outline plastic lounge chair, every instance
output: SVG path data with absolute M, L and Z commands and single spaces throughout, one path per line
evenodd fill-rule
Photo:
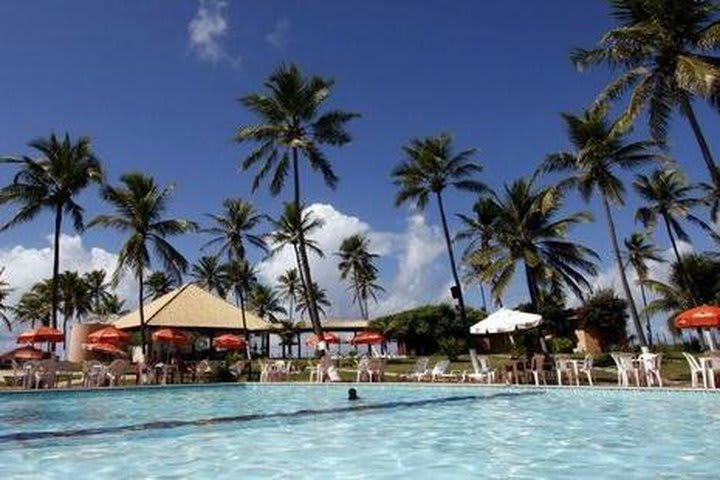
M 369 361 L 367 370 L 369 377 L 369 382 L 382 382 L 384 378 L 385 360 L 382 358 L 375 358 L 370 360 Z
M 472 380 L 473 381 L 485 381 L 489 384 L 495 381 L 495 371 L 489 367 L 489 357 L 485 356 L 478 356 L 475 349 L 470 349 L 469 352 L 471 361 L 473 368 L 473 372 L 469 374 L 466 370 L 462 375 L 462 381 Z
M 432 383 L 439 379 L 454 376 L 451 374 L 446 374 L 446 371 L 450 364 L 450 360 L 444 359 L 446 360 L 441 360 L 436 363 L 432 370 L 427 371 L 423 374 L 417 377 L 417 381 L 423 381 L 429 379 Z
M 541 354 L 536 354 L 531 357 L 530 365 L 530 369 L 528 371 L 528 380 L 532 379 L 535 385 L 538 386 L 540 385 L 540 379 L 542 379 L 543 384 L 547 385 L 547 377 L 546 372 L 544 368 L 545 360 L 545 355 Z M 560 378 L 559 374 L 557 378 Z
M 633 374 L 637 386 L 640 386 L 640 373 L 638 368 L 633 361 L 633 357 L 631 354 L 613 353 L 611 355 L 615 363 L 618 373 L 618 386 L 628 387 L 630 384 L 630 375 Z
M 322 383 L 326 381 L 335 382 L 339 382 L 342 380 L 340 376 L 332 362 L 332 360 L 328 355 L 324 355 L 317 365 L 313 367 L 310 373 L 310 383 L 314 380 L 318 383 Z
M 557 381 L 558 385 L 562 385 L 562 377 L 564 373 L 568 378 L 568 384 L 572 386 L 574 372 L 572 365 L 569 361 L 569 356 L 565 355 L 556 355 L 554 359 Z
M 699 386 L 700 378 L 703 377 L 703 384 L 704 388 L 707 388 L 707 379 L 705 374 L 705 370 L 701 367 L 698 361 L 689 353 L 683 351 L 683 355 L 688 363 L 691 375 L 691 387 L 696 388 Z
M 126 372 L 127 364 L 126 360 L 122 359 L 116 359 L 109 365 L 105 373 L 105 377 L 108 381 L 109 386 L 119 386 L 121 378 Z
M 586 355 L 584 359 L 582 364 L 578 367 L 578 374 L 585 374 L 588 381 L 588 385 L 592 386 L 594 385 L 593 378 L 593 360 L 594 360 L 592 355 Z
M 427 368 L 429 363 L 429 357 L 419 357 L 416 362 L 411 373 L 405 375 L 401 375 L 400 378 L 407 379 L 416 380 L 420 377 L 425 375 L 429 372 Z

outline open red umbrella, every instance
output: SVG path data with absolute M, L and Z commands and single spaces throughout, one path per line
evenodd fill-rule
M 363 331 L 353 337 L 348 341 L 352 345 L 359 345 L 363 344 L 372 345 L 383 343 L 385 339 L 382 334 L 375 332 Z
M 188 333 L 184 331 L 171 328 L 167 328 L 158 330 L 152 334 L 152 340 L 159 343 L 166 343 L 178 346 L 186 345 L 190 343 L 192 339 Z
M 331 332 L 325 331 L 322 334 L 323 340 L 328 344 L 337 344 L 341 343 L 341 339 L 335 334 Z M 318 336 L 314 334 L 308 338 L 305 343 L 309 346 L 313 346 L 317 345 L 318 341 Z
M 121 343 L 125 343 L 129 341 L 131 337 L 130 334 L 113 326 L 107 326 L 88 335 L 87 339 L 89 343 L 103 343 L 116 345 Z
M 214 338 L 212 343 L 215 348 L 230 350 L 237 350 L 244 349 L 247 345 L 246 341 L 241 337 L 231 334 L 225 334 Z
M 703 305 L 685 311 L 678 315 L 675 320 L 675 326 L 680 329 L 685 328 L 713 328 L 720 327 L 720 306 Z
M 25 346 L 18 347 L 0 356 L 0 358 L 5 358 L 21 360 L 39 360 L 43 358 L 44 352 L 41 350 L 29 345 L 23 345 Z
M 38 328 L 26 331 L 19 335 L 17 339 L 17 344 L 25 343 L 29 343 L 33 344 L 38 343 L 61 343 L 64 339 L 63 334 L 60 330 L 49 327 L 43 326 Z
M 86 343 L 82 345 L 85 350 L 115 356 L 123 357 L 127 356 L 127 353 L 116 346 L 116 345 L 108 343 Z

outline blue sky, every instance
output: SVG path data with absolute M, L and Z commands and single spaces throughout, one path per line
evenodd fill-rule
M 567 147 L 559 111 L 578 111 L 589 103 L 611 75 L 603 70 L 577 74 L 567 57 L 571 47 L 592 45 L 611 24 L 606 2 L 569 0 L 505 2 L 375 1 L 349 3 L 319 0 L 309 3 L 282 1 L 145 1 L 71 1 L 7 1 L 0 3 L 4 39 L 0 43 L 0 151 L 4 153 L 27 153 L 26 141 L 52 131 L 91 136 L 111 180 L 130 170 L 140 170 L 177 185 L 171 213 L 200 220 L 204 213 L 217 211 L 224 197 L 251 198 L 264 213 L 277 213 L 280 202 L 262 191 L 250 196 L 250 174 L 239 172 L 239 161 L 247 151 L 230 141 L 235 127 L 253 121 L 234 99 L 259 88 L 264 78 L 281 61 L 295 61 L 306 71 L 331 76 L 337 82 L 331 105 L 363 114 L 352 126 L 353 144 L 328 152 L 342 181 L 337 191 L 326 189 L 316 175 L 306 172 L 303 179 L 305 200 L 331 205 L 338 212 L 365 222 L 368 231 L 399 235 L 408 230 L 410 211 L 393 207 L 394 189 L 388 172 L 401 157 L 400 148 L 409 138 L 448 131 L 453 133 L 458 147 L 477 147 L 485 181 L 494 187 L 532 171 L 545 154 Z M 672 152 L 693 179 L 705 179 L 701 159 L 686 124 L 676 121 L 671 130 Z M 46 247 L 51 224 L 45 215 L 34 222 L 0 235 L 0 249 Z M 603 222 L 581 227 L 573 235 L 599 251 L 607 265 L 607 236 Z M 123 238 L 111 232 L 89 231 L 83 237 L 83 246 L 115 252 Z M 388 286 L 399 276 L 401 248 L 388 248 L 389 256 L 383 262 L 383 279 Z M 467 212 L 473 200 L 469 195 L 447 192 L 448 211 Z M 204 238 L 196 235 L 178 239 L 177 244 L 193 260 Z M 633 198 L 629 208 L 617 214 L 619 230 L 627 233 L 632 228 Z M 94 191 L 82 197 L 89 216 L 104 210 Z M 700 116 L 712 144 L 716 117 L 700 107 Z M 433 273 L 446 275 L 445 257 L 436 253 Z M 425 222 L 437 226 L 437 213 L 431 205 Z M 510 298 L 523 299 L 524 285 L 514 287 Z M 0 182 L 8 182 L 12 171 L 2 168 Z M 581 208 L 581 203 L 571 198 L 570 207 Z

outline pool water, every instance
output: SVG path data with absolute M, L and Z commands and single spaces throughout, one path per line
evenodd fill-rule
M 698 392 L 525 389 L 462 387 L 381 386 L 357 385 L 360 401 L 347 401 L 347 386 L 280 385 L 214 386 L 77 392 L 58 392 L 0 395 L 0 478 L 123 478 L 428 478 L 719 478 L 720 460 L 715 443 L 720 436 L 720 395 Z

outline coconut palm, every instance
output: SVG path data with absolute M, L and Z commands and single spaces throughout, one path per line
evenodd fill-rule
M 493 225 L 497 218 L 497 213 L 494 202 L 490 199 L 486 197 L 480 197 L 474 204 L 472 209 L 475 216 L 470 216 L 462 214 L 457 215 L 463 224 L 465 228 L 457 233 L 455 237 L 456 240 L 469 240 L 463 255 L 468 271 L 465 277 L 466 283 L 478 282 L 481 292 L 483 306 L 483 310 L 487 312 L 487 305 L 484 286 L 483 282 L 481 278 L 486 266 L 477 264 L 471 265 L 467 264 L 467 258 L 474 250 L 487 248 L 494 234 L 494 229 Z
M 350 288 L 353 292 L 353 303 L 357 303 L 360 309 L 361 317 L 365 319 L 369 319 L 368 301 L 370 297 L 377 301 L 376 294 L 383 290 L 376 282 L 378 275 L 378 270 L 373 262 L 379 255 L 370 252 L 370 241 L 366 236 L 359 234 L 354 234 L 342 240 L 339 250 L 336 254 L 340 259 L 338 266 L 342 280 L 350 279 Z
M 648 342 L 652 347 L 652 331 L 649 311 L 645 288 L 645 283 L 647 282 L 649 269 L 648 264 L 649 261 L 660 263 L 664 262 L 660 250 L 656 248 L 654 244 L 650 242 L 647 234 L 642 232 L 634 232 L 627 238 L 624 241 L 625 248 L 624 257 L 625 262 L 623 268 L 631 266 L 635 269 L 638 279 L 645 312 L 645 318 Z
M 43 281 L 35 284 L 29 290 L 22 294 L 18 302 L 14 308 L 14 317 L 17 322 L 30 324 L 31 328 L 35 328 L 36 323 L 46 326 L 50 324 L 52 313 L 52 287 L 49 281 Z
M 171 292 L 176 288 L 178 283 L 164 272 L 158 271 L 150 274 L 147 278 L 145 284 L 146 291 L 145 296 L 145 300 L 155 300 Z
M 492 281 L 492 293 L 495 298 L 499 298 L 512 280 L 518 263 L 524 266 L 526 281 L 533 309 L 537 311 L 542 300 L 543 288 L 561 283 L 582 298 L 583 292 L 592 289 L 585 275 L 596 275 L 595 261 L 598 257 L 595 251 L 566 239 L 569 228 L 592 219 L 587 212 L 572 213 L 562 217 L 563 198 L 562 191 L 557 187 L 535 188 L 533 180 L 519 179 L 504 188 L 502 197 L 493 191 L 490 197 L 497 212 L 494 237 L 488 247 L 477 250 L 471 254 L 468 261 L 472 264 L 477 262 L 484 267 L 484 281 Z
M 325 307 L 330 307 L 331 303 L 328 297 L 327 290 L 320 288 L 317 283 L 313 283 L 312 289 L 314 297 L 317 303 L 319 312 L 324 316 L 326 316 L 326 312 Z M 309 311 L 309 306 L 305 296 L 301 297 L 296 306 L 296 311 L 301 314 L 301 319 L 304 318 L 304 314 Z
M 466 315 L 463 295 L 452 248 L 452 244 L 444 208 L 442 194 L 447 187 L 453 187 L 459 190 L 479 193 L 486 190 L 485 184 L 471 177 L 481 172 L 481 166 L 471 160 L 476 150 L 468 149 L 456 153 L 453 148 L 451 135 L 443 133 L 437 136 L 411 140 L 403 149 L 406 159 L 396 166 L 392 172 L 394 183 L 399 189 L 395 198 L 396 207 L 411 201 L 420 210 L 424 210 L 431 195 L 437 201 L 452 273 L 455 285 L 453 295 L 458 301 L 461 319 L 465 323 Z
M 713 255 L 699 254 L 686 254 L 681 257 L 681 261 L 676 261 L 671 264 L 670 273 L 667 283 L 652 279 L 648 279 L 646 283 L 649 289 L 655 292 L 659 297 L 649 303 L 648 310 L 652 313 L 661 312 L 670 313 L 668 320 L 668 328 L 675 333 L 674 320 L 679 313 L 700 304 L 720 304 L 720 262 Z
M 83 279 L 87 286 L 92 305 L 92 312 L 99 315 L 103 305 L 112 295 L 109 290 L 111 285 L 106 280 L 106 272 L 103 270 L 94 270 L 84 274 Z
M 102 189 L 102 198 L 116 210 L 113 215 L 99 215 L 89 225 L 107 227 L 126 232 L 128 236 L 120 251 L 116 270 L 113 275 L 113 281 L 116 285 L 122 272 L 128 269 L 138 281 L 138 300 L 143 353 L 147 353 L 147 344 L 144 305 L 145 271 L 152 266 L 151 252 L 156 257 L 170 277 L 179 282 L 188 265 L 187 260 L 166 238 L 179 235 L 196 230 L 195 222 L 182 219 L 168 219 L 164 217 L 171 197 L 172 187 L 162 187 L 151 177 L 138 173 L 128 173 L 120 178 L 121 185 L 116 187 L 108 185 Z
M 5 271 L 5 267 L 0 267 L 0 319 L 4 322 L 8 329 L 8 330 L 12 330 L 12 325 L 7 313 L 11 311 L 11 307 L 7 303 L 8 298 L 12 290 L 7 281 L 2 277 Z
M 715 108 L 719 105 L 718 88 L 720 84 L 720 59 L 708 55 L 720 45 L 720 29 L 717 22 L 717 4 L 710 0 L 611 0 L 612 15 L 620 24 L 603 35 L 597 48 L 589 50 L 575 49 L 570 56 L 580 71 L 590 65 L 603 63 L 614 69 L 619 69 L 624 72 L 609 84 L 601 94 L 598 101 L 613 100 L 632 90 L 624 121 L 631 122 L 647 107 L 651 135 L 658 142 L 664 143 L 673 110 L 678 110 L 689 122 L 713 182 L 720 186 L 720 178 L 711 153 L 693 109 L 694 98 L 699 97 L 707 99 Z
M 625 189 L 622 181 L 618 174 L 622 170 L 631 170 L 653 162 L 658 158 L 652 141 L 628 142 L 627 137 L 628 131 L 620 126 L 618 121 L 610 122 L 607 117 L 607 107 L 601 106 L 584 112 L 580 117 L 567 113 L 562 114 L 567 130 L 568 137 L 572 145 L 572 150 L 549 155 L 544 161 L 542 169 L 550 172 L 557 171 L 568 172 L 572 175 L 564 184 L 577 188 L 584 200 L 588 203 L 596 193 L 602 202 L 616 264 L 640 345 L 646 346 L 647 342 L 643 332 L 636 304 L 631 292 L 621 256 L 615 224 L 612 214 L 611 206 L 625 206 Z
M 302 201 L 300 186 L 300 159 L 305 159 L 314 171 L 320 171 L 326 184 L 334 189 L 339 180 L 321 147 L 326 145 L 340 146 L 352 141 L 347 128 L 348 122 L 359 115 L 339 110 L 320 111 L 332 90 L 334 82 L 316 75 L 304 77 L 297 65 L 281 65 L 265 82 L 266 92 L 247 95 L 240 99 L 240 103 L 258 118 L 259 123 L 240 127 L 236 133 L 236 140 L 241 143 L 250 141 L 258 145 L 243 161 L 243 169 L 247 170 L 262 164 L 253 181 L 253 190 L 257 189 L 266 176 L 272 171 L 272 178 L 269 183 L 271 195 L 278 195 L 284 187 L 288 173 L 292 170 L 294 193 L 293 197 L 299 224 Z M 298 246 L 298 269 L 301 273 L 305 286 L 313 285 L 303 231 L 300 230 Z M 309 312 L 314 331 L 319 337 L 322 330 L 317 306 L 311 287 L 304 292 L 309 298 Z M 318 348 L 324 349 L 322 342 Z
M 92 299 L 88 285 L 77 271 L 65 271 L 58 276 L 60 299 L 59 308 L 63 316 L 63 323 L 62 328 L 64 339 L 67 339 L 67 323 L 73 320 L 80 321 L 92 311 Z
M 190 275 L 198 286 L 212 293 L 214 292 L 221 297 L 225 298 L 227 291 L 228 277 L 226 269 L 219 262 L 217 257 L 211 256 L 202 256 L 198 262 L 192 265 Z
M 282 299 L 288 301 L 290 307 L 287 309 L 288 315 L 288 320 L 291 324 L 293 321 L 293 313 L 296 304 L 301 294 L 302 287 L 300 277 L 296 268 L 291 268 L 278 277 L 279 291 Z
M 282 301 L 280 296 L 276 290 L 269 286 L 257 283 L 251 288 L 249 302 L 252 308 L 259 317 L 268 320 L 273 323 L 279 323 L 278 314 L 287 314 L 287 310 L 282 305 Z
M 77 202 L 77 196 L 91 184 L 102 182 L 102 172 L 100 162 L 92 151 L 89 138 L 83 136 L 74 143 L 67 134 L 62 139 L 53 134 L 47 138 L 42 138 L 31 141 L 28 145 L 39 153 L 37 160 L 27 156 L 3 158 L 3 162 L 19 165 L 19 169 L 10 184 L 0 189 L 0 205 L 9 204 L 17 205 L 18 209 L 14 216 L 0 228 L 4 230 L 33 219 L 46 210 L 52 211 L 54 218 L 53 265 L 52 278 L 56 280 L 60 273 L 60 239 L 64 214 L 71 216 L 74 229 L 80 233 L 84 228 L 83 209 Z M 51 324 L 53 328 L 57 328 L 57 314 L 59 302 L 58 282 L 54 281 L 52 289 L 52 301 Z
M 212 220 L 213 226 L 200 230 L 213 237 L 204 246 L 218 246 L 217 256 L 227 255 L 228 260 L 238 260 L 246 258 L 246 244 L 248 243 L 266 252 L 266 247 L 263 237 L 252 233 L 264 220 L 265 216 L 256 213 L 252 204 L 246 201 L 235 199 L 226 199 L 223 203 L 224 210 L 220 215 L 210 214 L 206 215 Z
M 125 301 L 121 300 L 116 294 L 110 294 L 108 297 L 103 299 L 99 309 L 96 313 L 103 316 L 123 315 L 128 313 L 128 311 L 125 307 Z
M 663 221 L 677 261 L 680 275 L 684 275 L 682 262 L 675 236 L 684 241 L 689 242 L 690 238 L 680 223 L 681 218 L 687 220 L 709 232 L 709 227 L 700 219 L 691 213 L 692 209 L 703 203 L 702 199 L 689 196 L 693 193 L 694 188 L 687 183 L 684 176 L 679 170 L 671 169 L 655 170 L 650 176 L 644 175 L 637 175 L 633 186 L 638 195 L 649 205 L 639 208 L 636 213 L 636 220 L 640 221 L 646 228 L 655 229 L 659 216 Z

